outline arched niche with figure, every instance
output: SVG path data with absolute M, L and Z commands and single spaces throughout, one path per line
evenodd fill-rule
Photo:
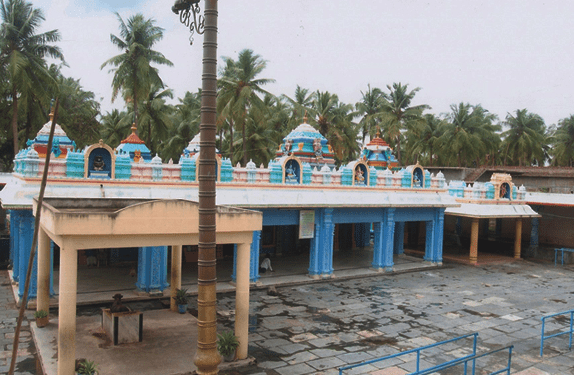
M 423 168 L 417 163 L 412 169 L 412 174 L 411 179 L 412 177 L 411 186 L 414 188 L 423 188 L 425 185 L 425 174 Z
M 369 168 L 367 164 L 363 161 L 362 160 L 354 163 L 353 168 L 353 185 L 369 185 Z
M 298 158 L 294 156 L 289 156 L 291 157 L 286 157 L 283 161 L 283 183 L 288 184 L 301 184 L 302 178 L 302 166 L 301 162 Z
M 98 143 L 90 146 L 86 151 L 84 155 L 84 178 L 107 179 L 111 179 L 115 178 L 115 154 L 111 147 L 103 143 L 102 139 Z
M 494 187 L 495 195 L 494 199 L 505 199 L 512 200 L 512 193 L 514 186 L 511 175 L 506 173 L 493 173 L 490 181 Z

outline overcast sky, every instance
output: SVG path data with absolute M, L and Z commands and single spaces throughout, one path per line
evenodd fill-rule
M 261 78 L 273 78 L 277 82 L 266 87 L 272 93 L 292 96 L 297 84 L 305 88 L 336 93 L 342 101 L 353 104 L 359 101 L 368 84 L 384 89 L 394 82 L 407 83 L 410 88 L 421 87 L 414 104 L 429 104 L 435 114 L 447 112 L 452 103 L 480 104 L 503 119 L 507 113 L 524 108 L 542 116 L 548 125 L 574 114 L 574 22 L 574 1 L 503 0 L 476 1 L 316 0 L 281 1 L 273 0 L 219 0 L 218 55 L 236 58 L 239 51 L 248 47 L 268 61 Z M 80 79 L 84 88 L 93 92 L 101 99 L 103 112 L 124 106 L 120 97 L 113 106 L 110 102 L 112 74 L 100 69 L 101 63 L 121 52 L 110 43 L 110 34 L 120 35 L 115 11 L 125 19 L 138 12 L 154 18 L 164 30 L 164 39 L 154 47 L 174 63 L 174 67 L 160 67 L 160 74 L 166 84 L 174 90 L 176 98 L 201 86 L 202 36 L 195 36 L 195 45 L 189 46 L 189 33 L 171 10 L 174 0 L 31 0 L 35 6 L 43 9 L 46 18 L 41 31 L 58 28 L 62 36 L 61 46 L 69 67 L 63 70 L 65 75 Z

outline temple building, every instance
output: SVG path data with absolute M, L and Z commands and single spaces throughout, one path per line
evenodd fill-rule
M 260 254 L 269 253 L 286 260 L 304 254 L 308 256 L 308 276 L 314 279 L 328 279 L 336 276 L 338 271 L 333 264 L 334 254 L 356 248 L 370 248 L 355 256 L 363 256 L 368 268 L 380 272 L 393 272 L 396 258 L 404 252 L 406 238 L 414 236 L 422 240 L 423 262 L 438 265 L 442 263 L 445 219 L 455 221 L 459 234 L 463 219 L 471 221 L 470 263 L 477 263 L 479 219 L 510 219 L 516 223 L 515 257 L 521 257 L 522 219 L 539 216 L 525 203 L 525 189 L 515 187 L 509 175 L 499 174 L 487 183 L 479 183 L 469 186 L 463 181 L 446 182 L 443 173 L 433 174 L 418 164 L 405 167 L 399 166 L 389 146 L 377 135 L 362 151 L 360 158 L 337 168 L 332 150 L 326 138 L 305 121 L 284 138 L 275 158 L 266 168 L 250 162 L 245 166 L 232 166 L 231 160 L 217 156 L 217 188 L 216 203 L 226 225 L 218 238 L 217 259 L 233 258 L 232 280 L 238 281 L 238 274 L 245 275 L 252 284 L 260 280 L 259 265 Z M 197 243 L 193 236 L 182 237 L 183 227 L 174 224 L 172 229 L 158 218 L 172 206 L 193 208 L 198 199 L 197 164 L 199 138 L 195 137 L 183 151 L 178 164 L 152 156 L 133 126 L 131 134 L 114 149 L 102 141 L 78 151 L 61 128 L 57 127 L 57 140 L 51 150 L 54 157 L 50 162 L 45 196 L 51 205 L 45 213 L 55 220 L 42 224 L 42 264 L 34 263 L 28 297 L 45 305 L 49 295 L 54 295 L 53 282 L 54 264 L 65 264 L 66 276 L 59 279 L 70 282 L 82 271 L 75 268 L 102 259 L 102 264 L 111 265 L 126 261 L 138 262 L 134 288 L 140 294 L 169 295 L 173 278 L 168 282 L 168 255 L 185 263 L 197 262 Z M 21 298 L 24 292 L 22 277 L 26 274 L 34 230 L 33 200 L 38 194 L 45 161 L 40 156 L 47 151 L 45 125 L 35 139 L 28 142 L 28 148 L 16 154 L 13 174 L 2 176 L 1 205 L 9 213 L 11 278 L 18 286 L 17 295 Z M 121 240 L 139 233 L 162 237 L 160 228 L 165 228 L 165 240 Z M 65 248 L 66 242 L 73 249 L 72 261 L 62 259 L 70 250 Z M 66 300 L 66 306 L 72 306 L 75 300 Z M 74 293 L 68 284 L 63 290 Z M 73 217 L 83 224 L 75 226 Z M 253 222 L 240 223 L 237 218 Z M 125 217 L 121 224 L 116 218 Z

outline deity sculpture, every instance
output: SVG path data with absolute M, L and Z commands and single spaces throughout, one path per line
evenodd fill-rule
M 323 156 L 322 153 L 322 148 L 321 141 L 319 138 L 315 138 L 317 139 L 314 139 L 313 144 L 314 153 L 317 159 L 321 160 Z
M 292 165 L 289 165 L 286 169 L 286 183 L 293 183 L 297 182 L 297 177 L 294 169 Z
M 356 184 L 364 184 L 365 182 L 364 173 L 360 167 L 357 167 L 356 171 L 355 169 L 355 180 Z
M 289 139 L 290 140 L 286 140 L 284 147 L 284 155 L 288 155 L 291 151 L 293 143 L 293 140 Z
M 100 155 L 96 155 L 93 162 L 93 170 L 98 171 L 103 171 L 105 167 L 105 163 L 102 156 Z
M 134 155 L 134 162 L 140 162 L 138 161 L 142 158 L 141 154 L 141 151 L 139 150 L 135 150 Z
M 57 138 L 53 140 L 52 150 L 51 151 L 54 155 L 57 158 L 62 154 L 59 143 L 59 139 L 57 139 Z

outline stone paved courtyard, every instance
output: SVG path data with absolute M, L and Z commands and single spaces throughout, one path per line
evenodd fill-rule
M 480 267 L 453 265 L 440 269 L 343 281 L 333 280 L 329 282 L 282 288 L 278 288 L 279 297 L 268 296 L 264 291 L 252 291 L 251 298 L 250 354 L 258 359 L 257 366 L 222 372 L 226 374 L 274 374 L 285 375 L 308 374 L 337 374 L 339 367 L 411 349 L 475 332 L 479 332 L 478 353 L 514 344 L 511 374 L 533 375 L 554 374 L 574 374 L 574 354 L 568 350 L 568 336 L 562 336 L 545 341 L 544 359 L 539 357 L 541 324 L 542 315 L 574 309 L 574 269 L 522 261 L 512 263 Z M 362 367 L 344 374 L 405 374 L 414 370 L 415 362 L 414 354 L 402 358 Z M 430 350 L 421 363 L 421 369 L 470 353 L 471 340 Z M 218 308 L 221 314 L 219 329 L 232 328 L 233 296 L 219 296 Z M 504 354 L 477 361 L 477 375 L 504 368 L 508 357 Z M 547 321 L 546 330 L 548 334 L 568 325 L 569 318 Z M 461 366 L 440 374 L 463 374 Z
M 513 344 L 512 375 L 574 374 L 574 354 L 568 350 L 568 338 L 564 336 L 546 340 L 543 360 L 539 355 L 541 316 L 574 308 L 574 268 L 524 261 L 511 263 L 476 267 L 448 263 L 445 267 L 398 274 L 382 274 L 377 276 L 350 280 L 338 280 L 277 288 L 279 296 L 270 296 L 263 290 L 251 291 L 250 355 L 257 359 L 257 365 L 229 370 L 221 370 L 220 374 L 239 375 L 337 374 L 339 367 L 396 353 L 475 332 L 479 333 L 478 352 L 482 353 Z M 0 354 L 0 373 L 7 373 L 17 310 L 12 297 L 6 272 L 2 270 L 0 292 L 0 326 L 3 344 Z M 415 356 L 411 354 L 387 362 L 368 365 L 345 373 L 350 374 L 401 375 L 414 371 Z M 421 368 L 470 354 L 471 340 L 467 339 L 423 352 Z M 17 374 L 39 374 L 35 368 L 35 349 L 25 320 L 18 361 Z M 234 293 L 218 294 L 219 331 L 233 328 Z M 507 358 L 505 354 L 477 360 L 477 375 L 504 368 Z M 547 335 L 568 326 L 568 318 L 547 321 Z M 79 307 L 79 315 L 97 314 L 99 308 Z M 463 374 L 461 366 L 440 374 Z M 146 310 L 146 303 L 139 302 L 138 308 Z M 162 308 L 154 304 L 149 302 L 147 308 Z M 161 375 L 161 364 L 157 364 L 157 374 Z

